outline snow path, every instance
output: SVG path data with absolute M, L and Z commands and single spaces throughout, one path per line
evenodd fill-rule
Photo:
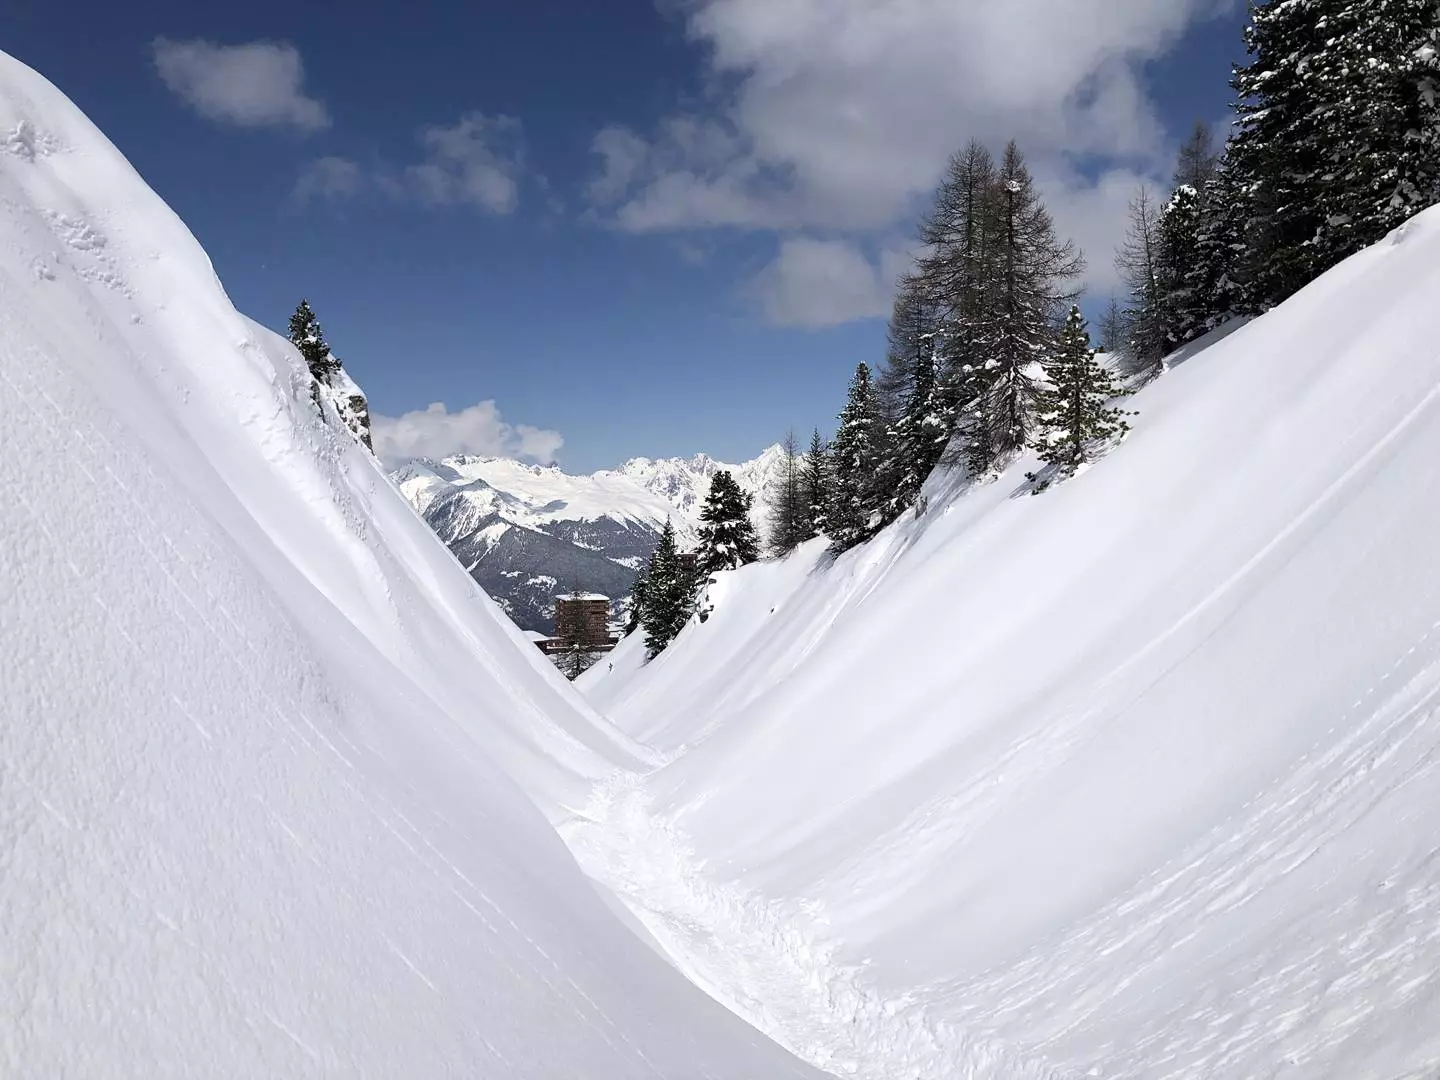
M 1074 1075 L 1020 1056 L 1003 1044 L 951 1025 L 932 1023 L 915 999 L 885 1000 L 867 987 L 864 969 L 836 964 L 823 913 L 811 906 L 775 904 L 710 878 L 694 857 L 683 835 L 669 822 L 651 814 L 643 776 L 621 771 L 598 784 L 588 808 L 559 829 L 583 869 L 624 901 L 680 970 L 719 1002 L 798 1057 L 834 1075 L 869 1080 L 975 1080 L 988 1076 L 1011 1080 L 1065 1080 Z

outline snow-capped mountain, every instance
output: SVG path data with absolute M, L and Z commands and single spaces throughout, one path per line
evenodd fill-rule
M 391 478 L 472 575 L 523 630 L 551 632 L 555 595 L 577 588 L 621 599 L 628 594 L 637 569 L 652 551 L 667 518 L 674 524 L 682 548 L 696 543 L 700 513 L 714 473 L 728 469 L 754 501 L 752 514 L 762 534 L 784 459 L 782 447 L 773 446 L 751 461 L 732 466 L 701 454 L 690 458 L 632 459 L 615 469 L 580 475 L 503 458 L 463 456 L 409 463 L 393 473 Z

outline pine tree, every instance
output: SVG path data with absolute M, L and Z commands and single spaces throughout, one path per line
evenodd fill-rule
M 307 300 L 303 298 L 289 322 L 289 336 L 291 341 L 300 352 L 315 379 L 328 385 L 331 379 L 341 368 L 340 362 L 334 357 L 320 324 Z
M 805 457 L 802 474 L 803 488 L 803 499 L 805 506 L 807 540 L 825 533 L 827 526 L 827 510 L 832 498 L 829 450 L 817 429 L 812 432 L 811 444 Z
M 651 558 L 646 576 L 641 620 L 646 634 L 647 658 L 652 659 L 671 643 L 684 627 L 693 611 L 695 590 L 693 576 L 686 569 L 679 556 L 673 524 L 667 519 L 656 549 Z
M 1234 194 L 1242 200 L 1245 274 L 1253 303 L 1262 309 L 1283 301 L 1324 271 L 1436 200 L 1440 174 L 1435 5 L 1429 0 L 1264 0 L 1254 5 L 1246 39 L 1250 62 L 1234 70 L 1237 125 L 1227 149 L 1227 166 L 1234 174 Z
M 1124 315 L 1130 332 L 1127 351 L 1134 371 L 1149 374 L 1158 373 L 1168 350 L 1168 313 L 1161 269 L 1160 216 L 1148 187 L 1141 186 L 1130 203 L 1128 228 L 1125 240 L 1117 254 L 1116 265 L 1129 291 L 1129 302 Z
M 810 537 L 808 508 L 804 488 L 803 466 L 794 432 L 790 430 L 782 446 L 784 453 L 776 498 L 772 506 L 768 524 L 770 553 L 783 558 Z
M 1034 189 L 1033 180 L 1015 143 L 1008 145 L 998 178 L 996 233 L 993 246 L 993 269 L 997 276 L 993 286 L 986 290 L 986 310 L 975 345 L 987 382 L 979 396 L 967 434 L 969 465 L 976 474 L 989 469 L 1000 459 L 1028 444 L 1038 388 L 1038 364 L 1050 353 L 1054 339 L 1053 324 L 1059 310 L 1078 295 L 1069 285 L 1084 269 L 1084 260 L 1071 243 L 1058 240 L 1051 218 Z
M 916 359 L 904 413 L 895 427 L 892 441 L 895 462 L 889 487 L 888 518 L 892 521 L 916 502 L 925 481 L 939 462 L 949 440 L 952 426 L 938 378 L 939 337 L 933 335 L 922 342 L 922 349 Z
M 736 569 L 759 559 L 759 543 L 750 514 L 751 498 L 742 491 L 728 470 L 718 470 L 712 476 L 710 489 L 701 512 L 700 541 L 697 564 L 698 576 L 702 581 L 715 573 Z
M 627 621 L 624 628 L 624 634 L 628 636 L 637 630 L 643 622 L 648 582 L 648 563 L 640 568 L 631 588 L 629 608 L 627 615 Z
M 1201 223 L 1199 194 L 1193 186 L 1182 185 L 1175 192 L 1161 213 L 1157 230 L 1158 259 L 1157 264 L 1166 352 L 1197 338 L 1208 329 L 1205 305 L 1188 280 L 1188 274 L 1199 258 L 1199 238 Z
M 1241 189 L 1239 179 L 1223 159 L 1217 172 L 1200 192 L 1195 257 L 1184 276 L 1187 303 L 1200 318 L 1199 330 L 1207 333 L 1233 318 L 1258 311 L 1250 288 L 1249 258 L 1246 240 L 1249 199 Z
M 1054 354 L 1045 365 L 1051 385 L 1040 393 L 1037 405 L 1037 418 L 1041 429 L 1030 444 L 1045 462 L 1055 467 L 1062 476 L 1071 475 L 1088 460 L 1093 446 L 1124 434 L 1129 428 L 1124 412 L 1112 406 L 1110 401 L 1121 393 L 1109 372 L 1096 359 L 1085 320 L 1078 307 L 1072 307 Z
M 879 462 L 876 450 L 876 422 L 872 397 L 869 367 L 862 362 L 857 367 L 830 451 L 831 495 L 826 511 L 826 531 L 836 551 L 843 551 L 868 538 L 873 529 L 872 519 L 879 513 L 880 504 L 877 479 Z

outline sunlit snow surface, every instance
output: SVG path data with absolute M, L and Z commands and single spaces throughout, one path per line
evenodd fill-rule
M 1022 478 L 1031 461 L 972 491 L 953 475 L 933 479 L 925 516 L 908 518 L 831 567 L 814 544 L 780 564 L 749 567 L 712 588 L 714 612 L 647 668 L 632 640 L 581 683 L 599 709 L 674 760 L 642 783 L 616 783 L 591 805 L 594 824 L 565 826 L 582 862 L 628 900 L 701 982 L 801 1054 L 873 1077 L 1006 1074 L 1123 1077 L 1416 1077 L 1440 1075 L 1440 348 L 1434 319 L 1440 288 L 1440 209 L 1351 260 L 1279 309 L 1192 355 L 1134 398 L 1135 430 L 1119 449 L 1072 481 L 1032 498 Z M 813 986 L 804 1000 L 763 989 L 788 964 Z M 629 860 L 612 836 L 640 836 L 664 857 Z
M 234 312 L 194 239 L 97 131 L 45 80 L 0 53 L 0 1076 L 8 1078 L 314 1077 L 753 1078 L 812 1074 L 698 991 L 627 929 L 585 879 L 549 824 L 586 802 L 596 779 L 649 766 L 652 757 L 586 708 L 467 577 L 331 413 L 321 422 L 299 357 L 277 337 Z

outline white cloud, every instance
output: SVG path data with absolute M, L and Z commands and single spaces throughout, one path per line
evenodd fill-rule
M 528 167 L 521 122 L 516 118 L 472 112 L 450 126 L 430 125 L 419 132 L 418 141 L 425 154 L 420 160 L 406 164 L 379 163 L 365 168 L 349 158 L 325 157 L 311 162 L 302 169 L 292 194 L 301 203 L 317 199 L 349 199 L 370 191 L 397 200 L 431 206 L 472 205 L 494 215 L 509 215 L 518 207 L 522 182 L 528 179 L 543 188 L 545 180 Z
M 340 199 L 357 195 L 367 181 L 359 164 L 350 159 L 334 156 L 327 156 L 315 160 L 304 166 L 295 186 L 293 194 L 296 200 L 303 203 L 312 200 Z
M 783 240 L 776 258 L 750 284 L 749 289 L 771 324 L 819 329 L 862 318 L 886 316 L 891 310 L 895 281 L 909 264 L 908 253 L 898 250 L 883 252 L 877 264 L 866 257 L 859 248 L 846 240 L 794 237 Z
M 161 37 L 152 42 L 154 65 L 168 88 L 205 118 L 250 127 L 290 127 L 309 133 L 329 126 L 330 118 L 323 103 L 305 94 L 303 64 L 297 49 L 288 43 L 260 41 L 228 46 L 201 40 L 176 41 Z
M 1172 134 L 1165 131 L 1141 79 L 1142 64 L 1166 53 L 1193 22 L 1234 6 L 1235 0 L 888 0 L 689 0 L 688 31 L 707 48 L 713 85 L 721 88 L 716 109 L 702 117 L 678 113 L 646 136 L 612 125 L 595 138 L 599 169 L 589 191 L 595 213 L 616 227 L 636 232 L 731 227 L 776 231 L 783 237 L 817 231 L 871 242 L 909 224 L 936 182 L 948 155 L 974 137 L 998 150 L 1013 137 L 1026 153 L 1061 225 L 1085 244 L 1098 285 L 1106 284 L 1124 200 L 1116 197 L 1118 178 L 1169 177 Z M 834 260 L 823 272 L 816 247 L 782 245 L 773 271 L 785 283 L 801 270 L 835 274 L 854 284 L 857 314 L 879 307 L 861 284 L 855 254 L 828 249 Z M 1100 167 L 1100 181 L 1086 179 L 1073 165 L 1078 159 Z M 814 310 L 798 301 L 781 309 Z
M 544 464 L 553 463 L 565 440 L 558 432 L 525 425 L 513 425 L 505 421 L 493 400 L 487 400 L 451 413 L 444 403 L 435 402 L 425 409 L 408 412 L 397 418 L 375 415 L 372 424 L 374 446 L 379 457 L 391 467 L 416 458 L 441 458 L 457 454 L 522 458 Z

